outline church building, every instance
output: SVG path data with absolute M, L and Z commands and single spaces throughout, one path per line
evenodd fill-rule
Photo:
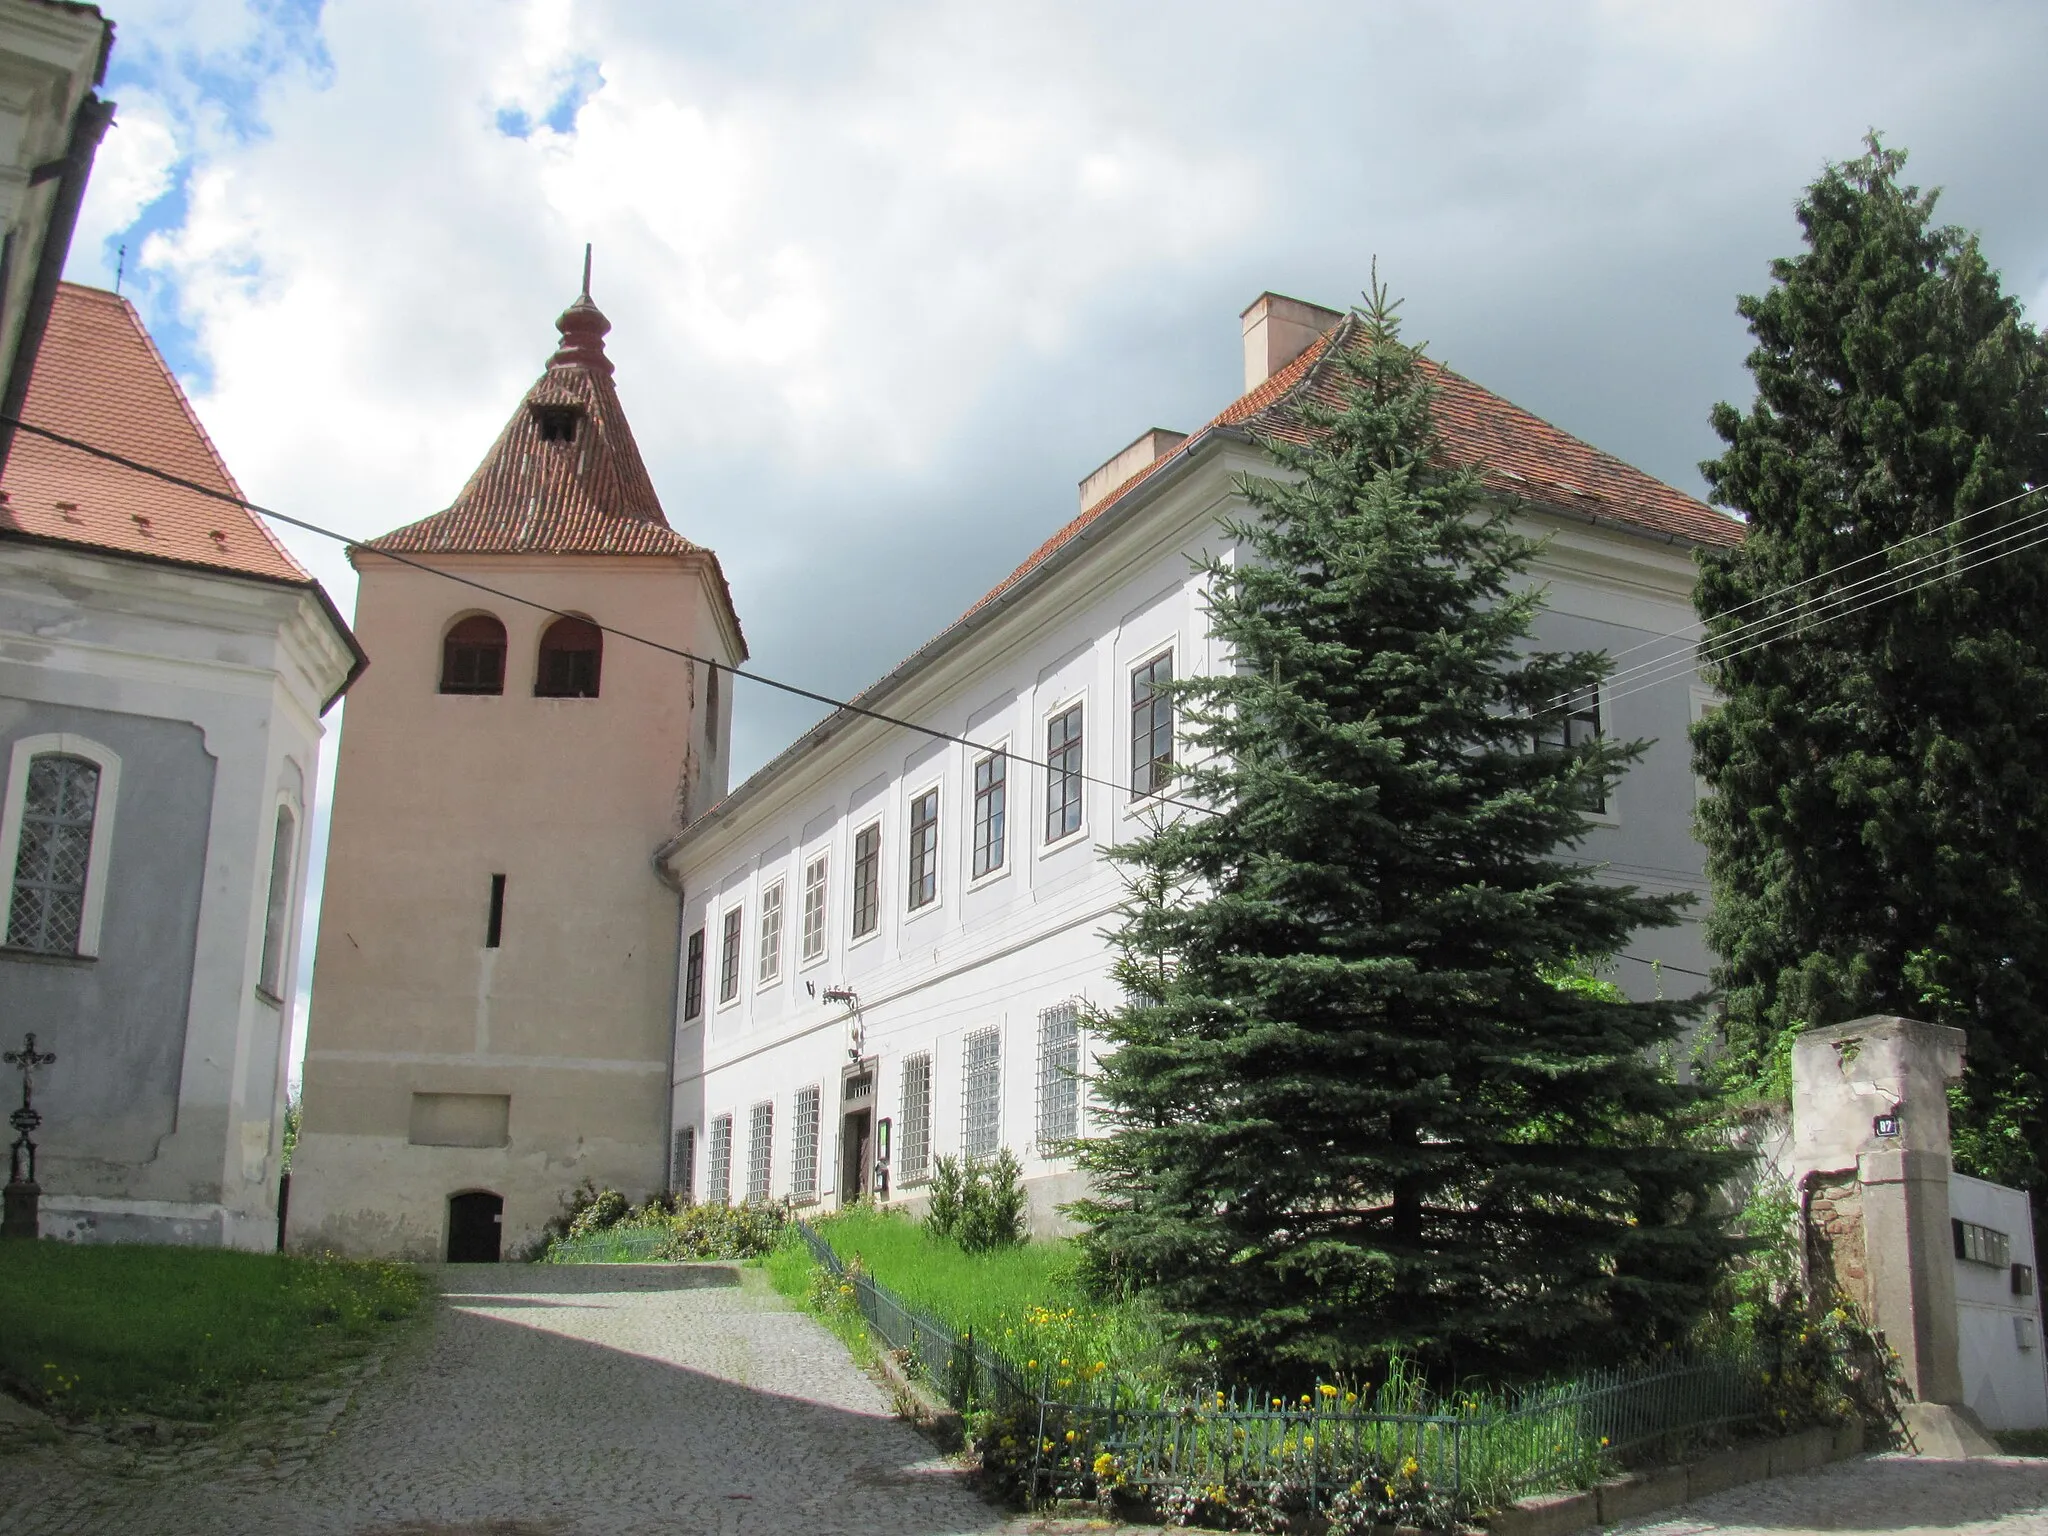
M 666 1179 L 680 904 L 672 875 L 650 853 L 725 794 L 730 693 L 689 655 L 732 665 L 746 658 L 745 642 L 716 556 L 669 527 L 621 405 L 586 275 L 585 291 L 558 319 L 559 347 L 449 508 L 358 549 L 357 633 L 373 664 L 351 697 L 339 755 L 288 1231 L 292 1249 L 456 1260 L 507 1258 L 534 1242 L 567 1193 L 585 1180 L 645 1194 Z

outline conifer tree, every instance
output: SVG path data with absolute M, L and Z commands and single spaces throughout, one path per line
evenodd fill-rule
M 1716 902 L 1708 930 L 1726 992 L 1724 1072 L 1735 1082 L 1786 1093 L 1791 1041 L 1801 1030 L 1872 1013 L 1898 1013 L 1966 1027 L 1971 1064 L 1955 1120 L 1959 1160 L 1970 1170 L 2024 1185 L 2040 1182 L 2048 1066 L 2048 547 L 2027 547 L 2048 529 L 2048 497 L 2025 493 L 2048 477 L 2048 372 L 2042 345 L 1968 233 L 1933 223 L 1936 195 L 1900 183 L 1905 155 L 1870 136 L 1864 156 L 1824 171 L 1797 207 L 1807 249 L 1773 264 L 1770 291 L 1739 300 L 1756 345 L 1748 358 L 1757 397 L 1746 412 L 1722 403 L 1712 421 L 1728 449 L 1704 468 L 1718 501 L 1749 519 L 1743 547 L 1706 558 L 1696 596 L 1723 705 L 1693 731 L 1697 769 L 1713 790 L 1699 817 Z M 1779 619 L 1765 644 L 1745 622 Z
M 1235 651 L 1235 670 L 1171 685 L 1189 745 L 1172 793 L 1214 812 L 1167 808 L 1149 834 L 1120 849 L 1133 891 L 1117 936 L 1124 1003 L 1093 1021 L 1107 1045 L 1094 1086 L 1112 1127 L 1081 1152 L 1096 1193 L 1078 1206 L 1095 1275 L 1148 1293 L 1183 1319 L 1226 1374 L 1269 1380 L 1331 1370 L 1367 1372 L 1402 1352 L 1448 1376 L 1482 1368 L 1522 1372 L 1633 1353 L 1676 1338 L 1701 1306 L 1728 1246 L 1708 1196 L 1733 1159 L 1692 1146 L 1685 1131 L 1700 1098 L 1652 1059 L 1679 1031 L 1686 1004 L 1616 1001 L 1567 979 L 1584 958 L 1611 955 L 1634 930 L 1673 922 L 1675 901 L 1601 883 L 1573 854 L 1591 797 L 1609 790 L 1643 745 L 1604 741 L 1568 748 L 1550 727 L 1606 670 L 1600 653 L 1544 653 L 1529 638 L 1541 597 L 1524 577 L 1534 549 L 1471 469 L 1451 466 L 1432 422 L 1433 383 L 1377 282 L 1332 347 L 1344 403 L 1303 406 L 1313 441 L 1266 445 L 1286 476 L 1247 478 L 1240 490 L 1253 511 L 1229 529 L 1241 549 L 1207 564 L 1212 630 Z

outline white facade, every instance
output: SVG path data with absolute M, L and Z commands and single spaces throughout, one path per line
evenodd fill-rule
M 998 1140 L 1023 1159 L 1036 1229 L 1056 1226 L 1055 1206 L 1080 1192 L 1070 1164 L 1040 1152 L 1040 1115 L 1059 1113 L 1062 1004 L 1115 1002 L 1105 939 L 1124 889 L 1103 850 L 1136 832 L 1146 803 L 1132 795 L 1134 671 L 1165 655 L 1178 676 L 1215 670 L 1225 658 L 1207 630 L 1195 557 L 1229 548 L 1219 520 L 1242 510 L 1233 477 L 1270 466 L 1243 437 L 1221 436 L 1146 479 L 1069 543 L 862 697 L 861 704 L 973 742 L 976 749 L 844 713 L 827 720 L 663 850 L 685 893 L 684 933 L 702 935 L 702 987 L 692 982 L 687 941 L 673 1081 L 678 1180 L 699 1198 L 813 1195 L 790 1171 L 808 1164 L 808 1090 L 820 1093 L 817 1200 L 843 1199 L 860 1114 L 891 1122 L 889 1196 L 915 1200 L 913 1100 L 929 1060 L 929 1153 L 958 1153 L 989 1126 L 968 1111 L 995 1089 Z M 1617 979 L 1636 995 L 1696 990 L 1695 976 L 1658 977 L 1650 960 L 1704 973 L 1702 857 L 1689 829 L 1694 793 L 1685 731 L 1705 695 L 1689 673 L 1603 700 L 1603 730 L 1656 742 L 1598 818 L 1583 852 L 1620 883 L 1702 896 L 1690 923 L 1639 937 Z M 1550 590 L 1538 637 L 1547 645 L 1627 650 L 1691 624 L 1691 549 L 1668 538 L 1530 511 L 1527 526 L 1552 538 L 1535 574 Z M 1078 829 L 1048 838 L 1048 724 L 1079 704 L 1088 781 Z M 1009 750 L 1004 857 L 997 869 L 975 875 L 977 749 Z M 912 900 L 912 814 L 934 792 L 938 803 L 936 886 L 928 903 Z M 868 827 L 879 829 L 879 908 L 873 933 L 854 933 L 856 846 Z M 806 877 L 826 864 L 822 944 L 803 952 Z M 997 1083 L 968 1064 L 991 1030 L 999 1044 Z M 738 984 L 723 996 L 725 939 L 737 912 Z M 763 1105 L 768 1106 L 769 1169 L 748 1179 Z M 762 913 L 780 887 L 780 940 L 764 952 Z M 719 1187 L 720 1121 L 730 1116 L 728 1188 Z
M 73 954 L 0 947 L 0 1017 L 10 1049 L 29 1028 L 59 1060 L 40 1076 L 42 1224 L 46 1236 L 204 1242 L 263 1249 L 273 1247 L 290 1013 L 323 709 L 350 678 L 356 657 L 316 589 L 36 543 L 0 542 L 0 767 L 8 776 L 0 818 L 5 868 L 15 870 L 26 766 L 47 747 L 99 766 L 99 797 L 85 897 L 87 918 Z
M 1956 1239 L 1955 1284 L 1958 1320 L 1957 1339 L 1965 1402 L 1993 1430 L 2048 1428 L 2048 1372 L 2044 1372 L 2038 1270 L 2028 1193 L 1956 1173 L 1949 1181 L 1950 1213 Z

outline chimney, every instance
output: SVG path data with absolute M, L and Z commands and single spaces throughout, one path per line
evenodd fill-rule
M 1306 351 L 1315 340 L 1341 320 L 1344 313 L 1270 292 L 1262 293 L 1242 314 L 1245 368 L 1244 389 L 1248 394 Z
M 1188 434 L 1161 428 L 1153 428 L 1144 433 L 1081 481 L 1079 488 L 1079 509 L 1084 512 L 1143 470 L 1172 452 L 1188 439 Z

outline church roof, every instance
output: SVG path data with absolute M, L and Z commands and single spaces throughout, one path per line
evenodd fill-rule
M 370 550 L 408 553 L 619 555 L 675 556 L 701 550 L 668 525 L 615 388 L 603 338 L 611 327 L 586 290 L 556 321 L 561 343 L 483 460 L 448 509 L 369 541 Z
M 304 586 L 317 585 L 259 518 L 240 506 L 143 475 L 24 431 L 16 432 L 0 482 L 0 532 Z M 104 290 L 63 282 L 58 287 L 21 416 L 25 422 L 84 441 L 238 499 L 242 493 L 128 300 Z
M 1439 390 L 1434 405 L 1436 427 L 1454 461 L 1479 468 L 1492 488 L 1514 499 L 1575 516 L 1700 545 L 1733 546 L 1743 540 L 1744 524 L 1549 423 L 1427 357 L 1421 363 Z M 1231 404 L 1204 428 L 1112 489 L 1059 530 L 967 612 L 974 614 L 1001 596 L 1151 476 L 1202 447 L 1216 433 L 1229 431 L 1305 444 L 1313 435 L 1301 413 L 1307 399 L 1332 407 L 1342 404 L 1335 349 L 1357 339 L 1359 322 L 1348 316 L 1265 382 Z

